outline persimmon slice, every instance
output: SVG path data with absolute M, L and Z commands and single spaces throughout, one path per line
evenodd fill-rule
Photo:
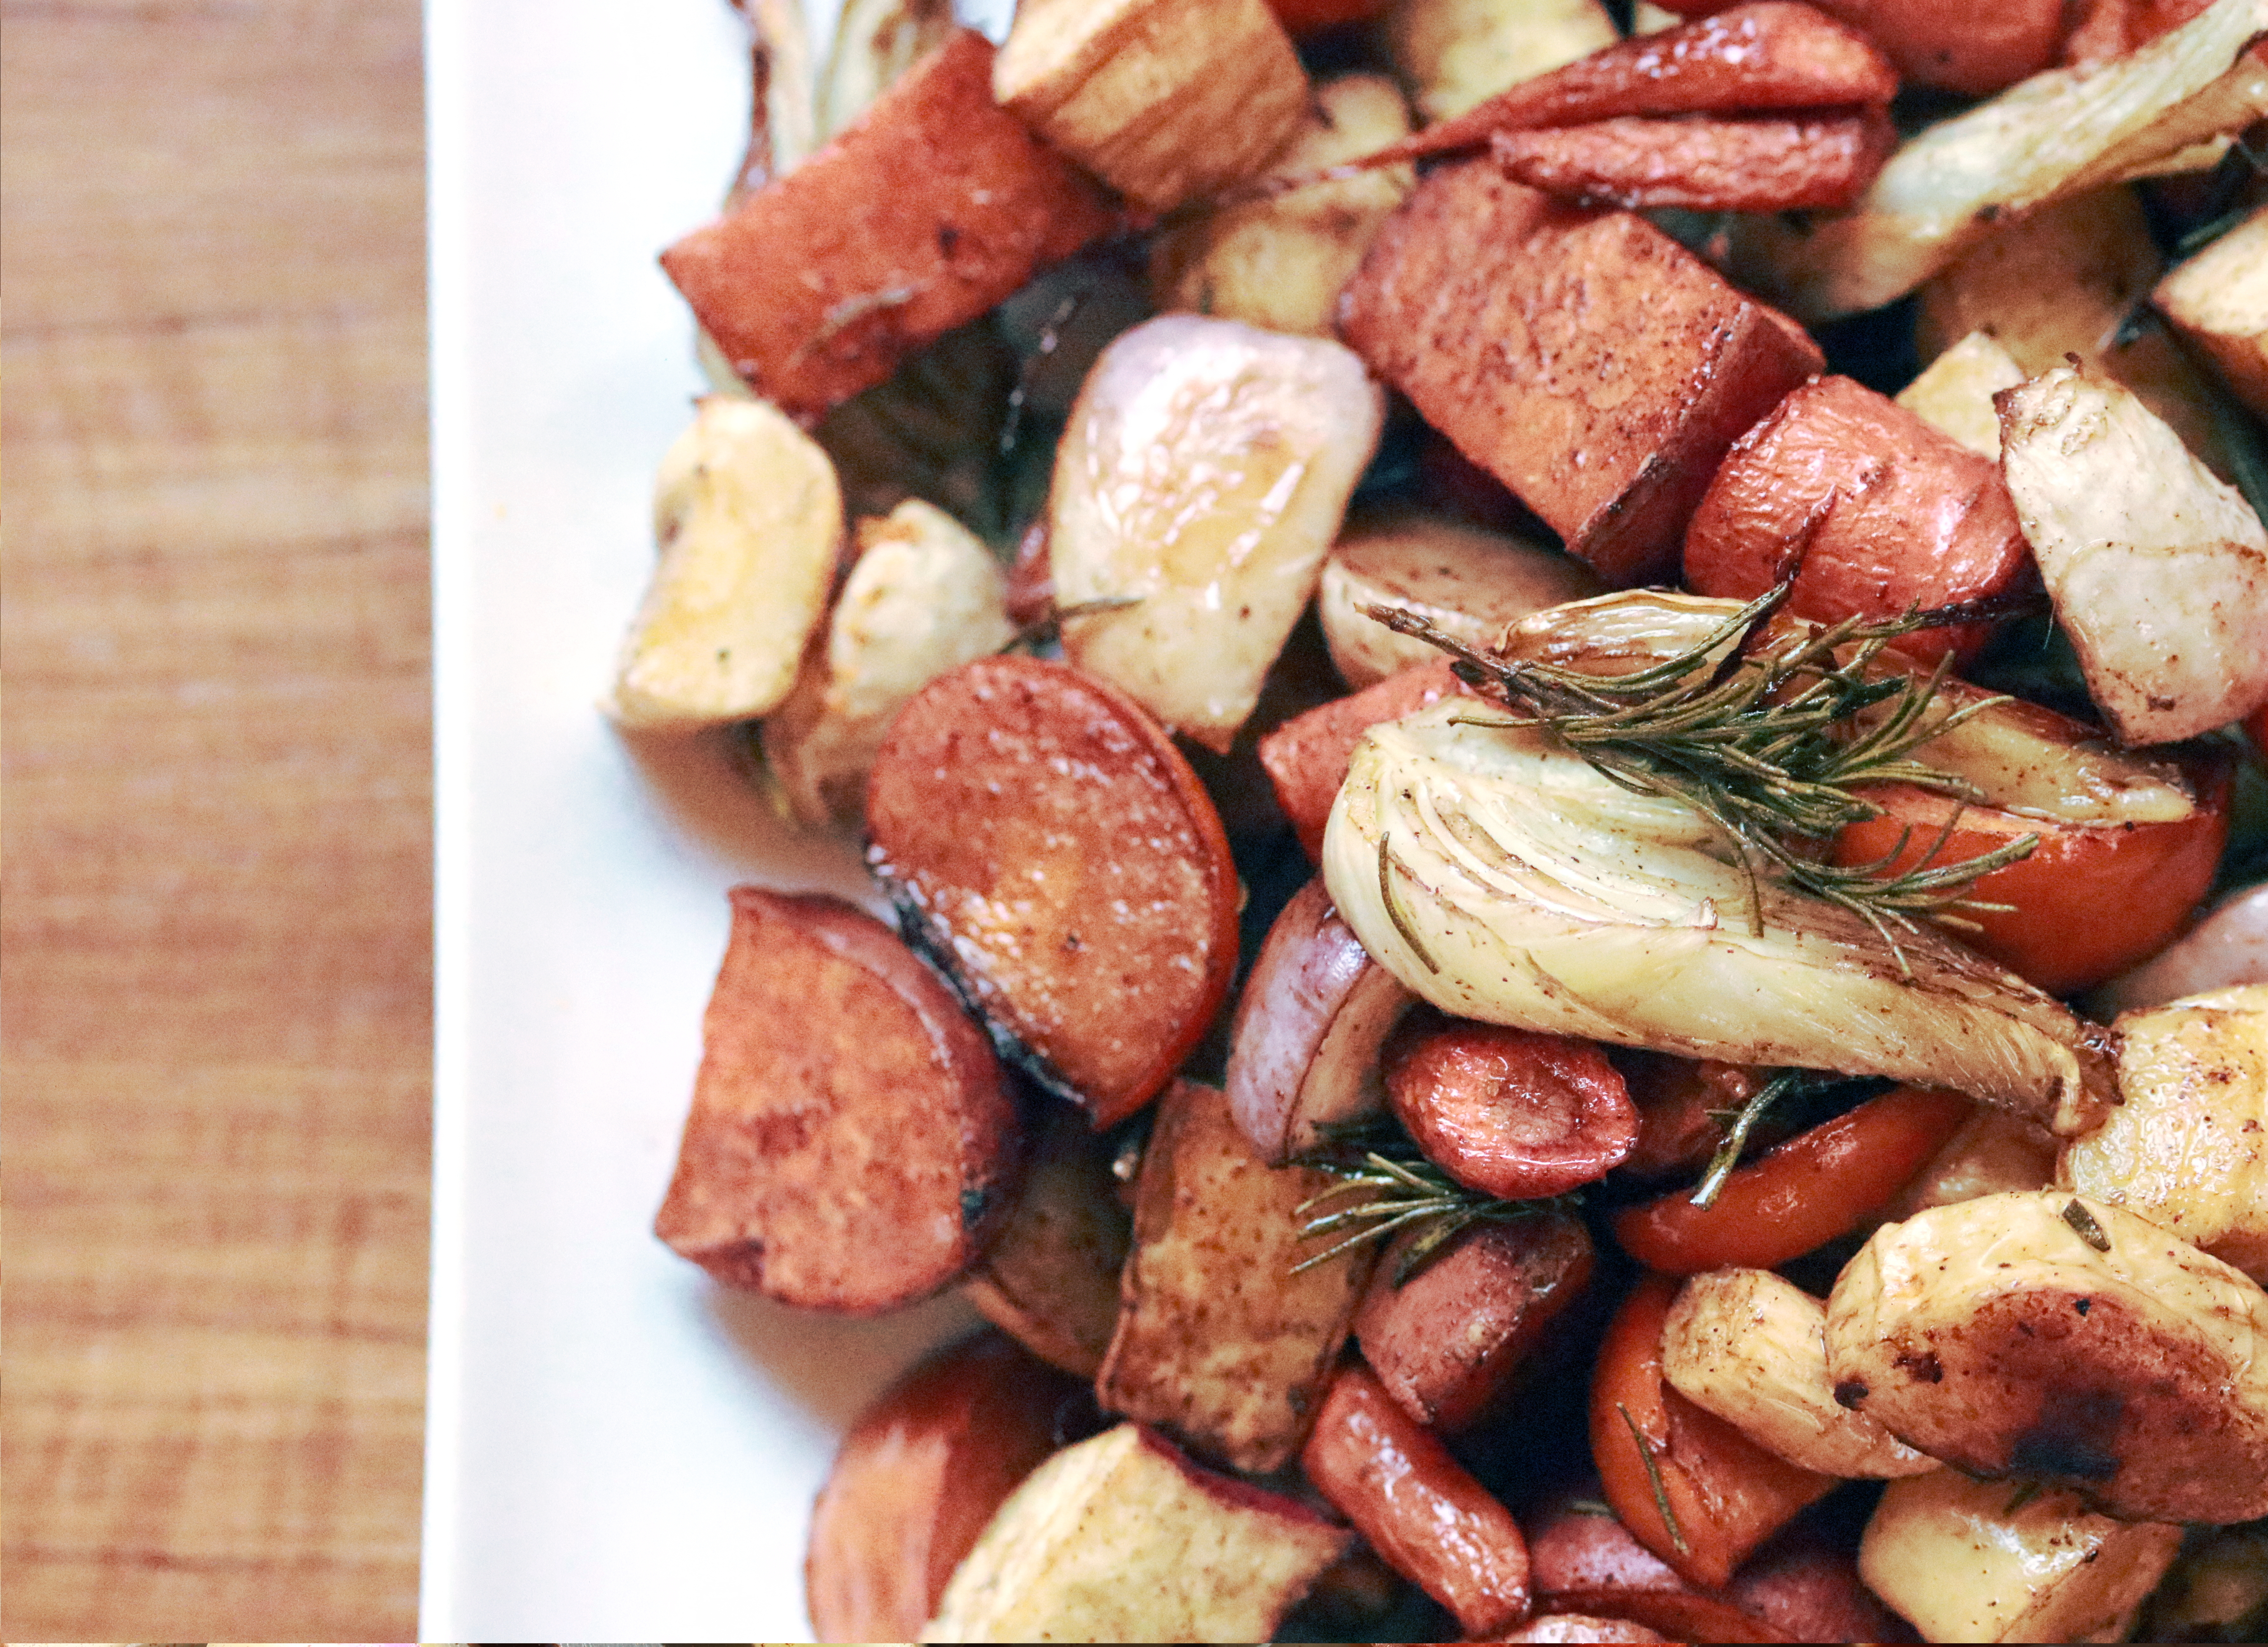
M 945 1287 L 973 1264 L 1014 1193 L 1022 1163 L 1020 1120 L 992 1051 L 949 989 L 881 922 L 839 899 L 743 886 L 732 891 L 732 934 L 704 1022 L 704 1049 L 675 1171 L 655 1225 L 661 1240 L 721 1280 L 798 1305 L 865 1314 L 907 1304 Z
M 868 861 L 899 909 L 902 931 L 951 976 L 991 1028 L 999 1050 L 1048 1086 L 1084 1104 L 1097 1128 L 1123 1119 L 1155 1095 L 1206 1029 L 1225 999 L 1236 959 L 1238 883 L 1219 818 L 1199 781 L 1159 723 L 1120 691 L 1061 664 L 1006 654 L 968 663 L 930 683 L 896 718 L 873 768 L 867 792 Z

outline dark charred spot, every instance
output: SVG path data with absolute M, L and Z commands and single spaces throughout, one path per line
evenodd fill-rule
M 2080 1317 L 2088 1316 L 2093 1301 L 2087 1297 L 2081 1297 L 2075 1300 L 2073 1305 L 2075 1311 Z
M 1870 1392 L 1868 1386 L 1861 1381 L 1852 1379 L 1837 1383 L 1833 1389 L 1834 1399 L 1841 1407 L 1855 1409 L 1865 1400 Z
M 960 1214 L 964 1229 L 972 1229 L 980 1222 L 990 1205 L 990 1195 L 983 1188 L 970 1188 L 962 1190 L 960 1196 Z
M 1919 1355 L 1901 1351 L 1895 1359 L 1894 1365 L 1917 1381 L 1938 1385 L 1943 1381 L 1944 1374 L 1940 1360 L 1934 1352 L 1924 1352 Z
M 941 255 L 949 259 L 954 255 L 961 235 L 961 231 L 950 223 L 939 225 L 937 233 L 937 244 Z
M 2106 1444 L 2115 1439 L 2125 1406 L 2124 1397 L 2110 1390 L 2058 1393 L 2034 1429 L 2014 1437 L 2008 1457 L 2008 1468 L 2014 1473 L 2084 1481 L 2101 1481 L 2117 1474 L 2120 1459 Z

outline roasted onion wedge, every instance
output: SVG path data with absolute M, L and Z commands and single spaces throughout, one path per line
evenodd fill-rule
M 2088 1130 L 2114 1100 L 2101 1031 L 2014 975 L 1928 931 L 1902 938 L 1903 960 L 1861 918 L 1767 883 L 1757 889 L 1762 929 L 1751 926 L 1750 883 L 1711 825 L 1683 803 L 1631 793 L 1484 705 L 1448 702 L 1371 732 L 1357 750 L 1326 832 L 1323 870 L 1335 905 L 1373 956 L 1417 993 L 1454 1016 L 1702 1058 L 1826 1068 L 1950 1088 L 2042 1120 L 2064 1135 Z

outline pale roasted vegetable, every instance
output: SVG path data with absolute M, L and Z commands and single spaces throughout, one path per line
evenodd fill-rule
M 2061 1179 L 2089 1195 L 2125 1208 L 2254 1277 L 2268 1280 L 2268 986 L 2252 986 L 2201 995 L 2118 1019 L 2121 1104 L 2095 1131 L 2065 1145 Z
M 1158 236 L 1149 262 L 1152 289 L 1161 309 L 1192 311 L 1289 333 L 1330 336 L 1335 300 L 1381 223 L 1415 183 L 1407 166 L 1380 169 L 1217 208 Z M 1269 169 L 1274 177 L 1311 174 L 1383 146 L 1410 132 L 1408 108 L 1394 82 L 1381 75 L 1354 73 L 1317 85 L 1313 109 Z
M 2088 1027 L 2021 979 L 1926 932 L 1904 942 L 1905 966 L 1860 918 L 1771 884 L 1761 887 L 1762 930 L 1749 927 L 1750 884 L 1712 826 L 1682 801 L 1633 794 L 1528 731 L 1470 722 L 1500 717 L 1447 702 L 1369 734 L 1356 754 L 1325 836 L 1324 872 L 1338 910 L 1373 955 L 1414 992 L 1454 1015 L 1726 1061 L 1830 1068 L 1954 1088 L 2077 1132 L 2100 1116 L 2107 1075 Z
M 2195 928 L 2151 961 L 2104 986 L 2095 1002 L 2101 1012 L 2144 1008 L 2204 991 L 2245 984 L 2268 984 L 2268 885 L 2257 885 L 2231 896 L 2204 918 Z
M 1939 355 L 1895 397 L 1899 404 L 1972 450 L 1997 460 L 2000 448 L 1999 421 L 1992 396 L 2022 381 L 2026 373 L 1991 334 L 1974 330 Z
M 1005 1503 L 953 1577 L 921 1639 L 932 1642 L 1134 1641 L 1263 1641 L 1320 1573 L 1344 1553 L 1353 1536 L 1293 1499 L 1200 1468 L 1144 1425 L 1127 1423 L 1062 1450 L 1040 1466 Z
M 1602 0 L 1401 0 L 1385 25 L 1388 48 L 1424 120 L 1430 123 L 1460 115 L 1513 84 L 1556 69 L 1616 42 L 1618 33 Z
M 2268 1514 L 2268 1295 L 2236 1269 L 2109 1201 L 2056 1191 L 1996 1194 L 1931 1209 L 1877 1232 L 1839 1276 L 1828 1306 L 1828 1350 L 1838 1400 L 1880 1420 L 1896 1436 L 1972 1475 L 2031 1477 L 2081 1492 L 2102 1512 L 2129 1519 L 2235 1523 Z
M 1837 1403 L 1828 1372 L 1824 1309 L 1816 1299 L 1767 1269 L 1726 1268 L 1688 1278 L 1672 1305 L 1663 1332 L 1662 1375 L 1679 1393 L 1738 1429 L 1754 1443 L 1804 1468 L 1845 1478 L 1892 1478 L 1934 1470 L 1938 1462 L 1900 1442 L 1874 1420 Z
M 2005 1192 L 2040 1190 L 2055 1182 L 2058 1141 L 2038 1125 L 2002 1111 L 1980 1108 L 1901 1191 L 1888 1215 L 1892 1221 L 1901 1221 L 1926 1209 Z
M 763 715 L 788 694 L 834 578 L 844 528 L 840 490 L 827 454 L 787 417 L 768 403 L 726 395 L 702 399 L 694 425 L 667 451 L 657 476 L 653 525 L 661 556 L 622 650 L 609 710 L 623 726 L 685 729 Z
M 1359 689 L 1407 668 L 1434 661 L 1440 654 L 1423 640 L 1397 633 L 1368 617 L 1367 607 L 1381 602 L 1418 613 L 1443 631 L 1477 646 L 1494 644 L 1506 627 L 1535 612 L 1598 593 L 1599 580 L 1581 564 L 1543 545 L 1440 517 L 1403 512 L 1359 521 L 1335 544 L 1323 567 L 1317 609 L 1334 663 L 1350 687 Z
M 1113 342 L 1088 376 L 1057 454 L 1049 513 L 1056 601 L 1065 609 L 1122 602 L 1064 622 L 1064 649 L 1078 667 L 1119 685 L 1169 727 L 1223 752 L 1257 702 L 1261 682 L 1309 599 L 1355 484 L 1374 448 L 1383 414 L 1383 395 L 1353 353 L 1335 342 L 1268 333 L 1239 322 L 1172 314 L 1146 322 Z
M 2268 531 L 2238 492 L 2215 479 L 2132 393 L 2097 376 L 2062 366 L 2000 395 L 2004 474 L 2058 617 L 2076 648 L 2092 697 L 2122 741 L 2132 745 L 2169 742 L 2216 728 L 2249 713 L 2268 697 Z
M 1760 217 L 1744 222 L 1735 257 L 1739 272 L 1809 319 L 1877 307 L 1910 292 L 2007 216 L 2175 165 L 2209 166 L 2219 157 L 2213 140 L 2231 136 L 2268 111 L 2268 67 L 2246 54 L 2268 29 L 2268 0 L 2218 0 L 2206 12 L 2139 51 L 2094 71 L 2059 69 L 2034 76 L 1968 112 L 1927 128 L 1895 153 L 1860 205 L 1848 214 L 1800 225 Z
M 2181 1544 L 2183 1528 L 2164 1523 L 2121 1521 L 2092 1511 L 2079 1494 L 2058 1489 L 2026 1495 L 2006 1482 L 1971 1481 L 1951 1469 L 1890 1483 L 1869 1522 L 1860 1549 L 1860 1570 L 1868 1586 L 1933 1643 L 2116 1641 L 2125 1640 L 2139 1604 L 2167 1570 Z
M 798 819 L 814 824 L 855 823 L 863 814 L 865 777 L 894 715 L 929 681 L 963 662 L 1001 650 L 1016 632 L 1005 615 L 1005 581 L 994 557 L 957 521 L 929 504 L 909 499 L 884 520 L 861 520 L 857 529 L 861 551 L 828 621 L 824 647 L 814 647 L 793 691 L 763 726 L 764 753 Z
M 819 140 L 832 138 L 865 110 L 900 74 L 948 38 L 954 24 L 951 0 L 846 0 L 836 21 L 834 41 L 815 92 Z
M 2237 396 L 2257 414 L 2268 417 L 2268 207 L 2264 207 L 2165 277 L 2155 291 L 2153 302 L 2191 344 L 2206 356 Z

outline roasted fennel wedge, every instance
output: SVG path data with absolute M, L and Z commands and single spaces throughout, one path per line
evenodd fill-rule
M 1835 1070 L 1950 1088 L 2035 1118 L 2068 1136 L 2096 1125 L 2112 1097 L 2102 1032 L 2027 983 L 1924 926 L 1891 941 L 1861 917 L 1771 880 L 1752 880 L 1717 827 L 1677 799 L 1633 793 L 1491 705 L 1453 700 L 1371 731 L 1358 749 L 1328 824 L 1322 868 L 1335 905 L 1371 955 L 1416 993 L 1457 1016 L 1700 1058 Z

